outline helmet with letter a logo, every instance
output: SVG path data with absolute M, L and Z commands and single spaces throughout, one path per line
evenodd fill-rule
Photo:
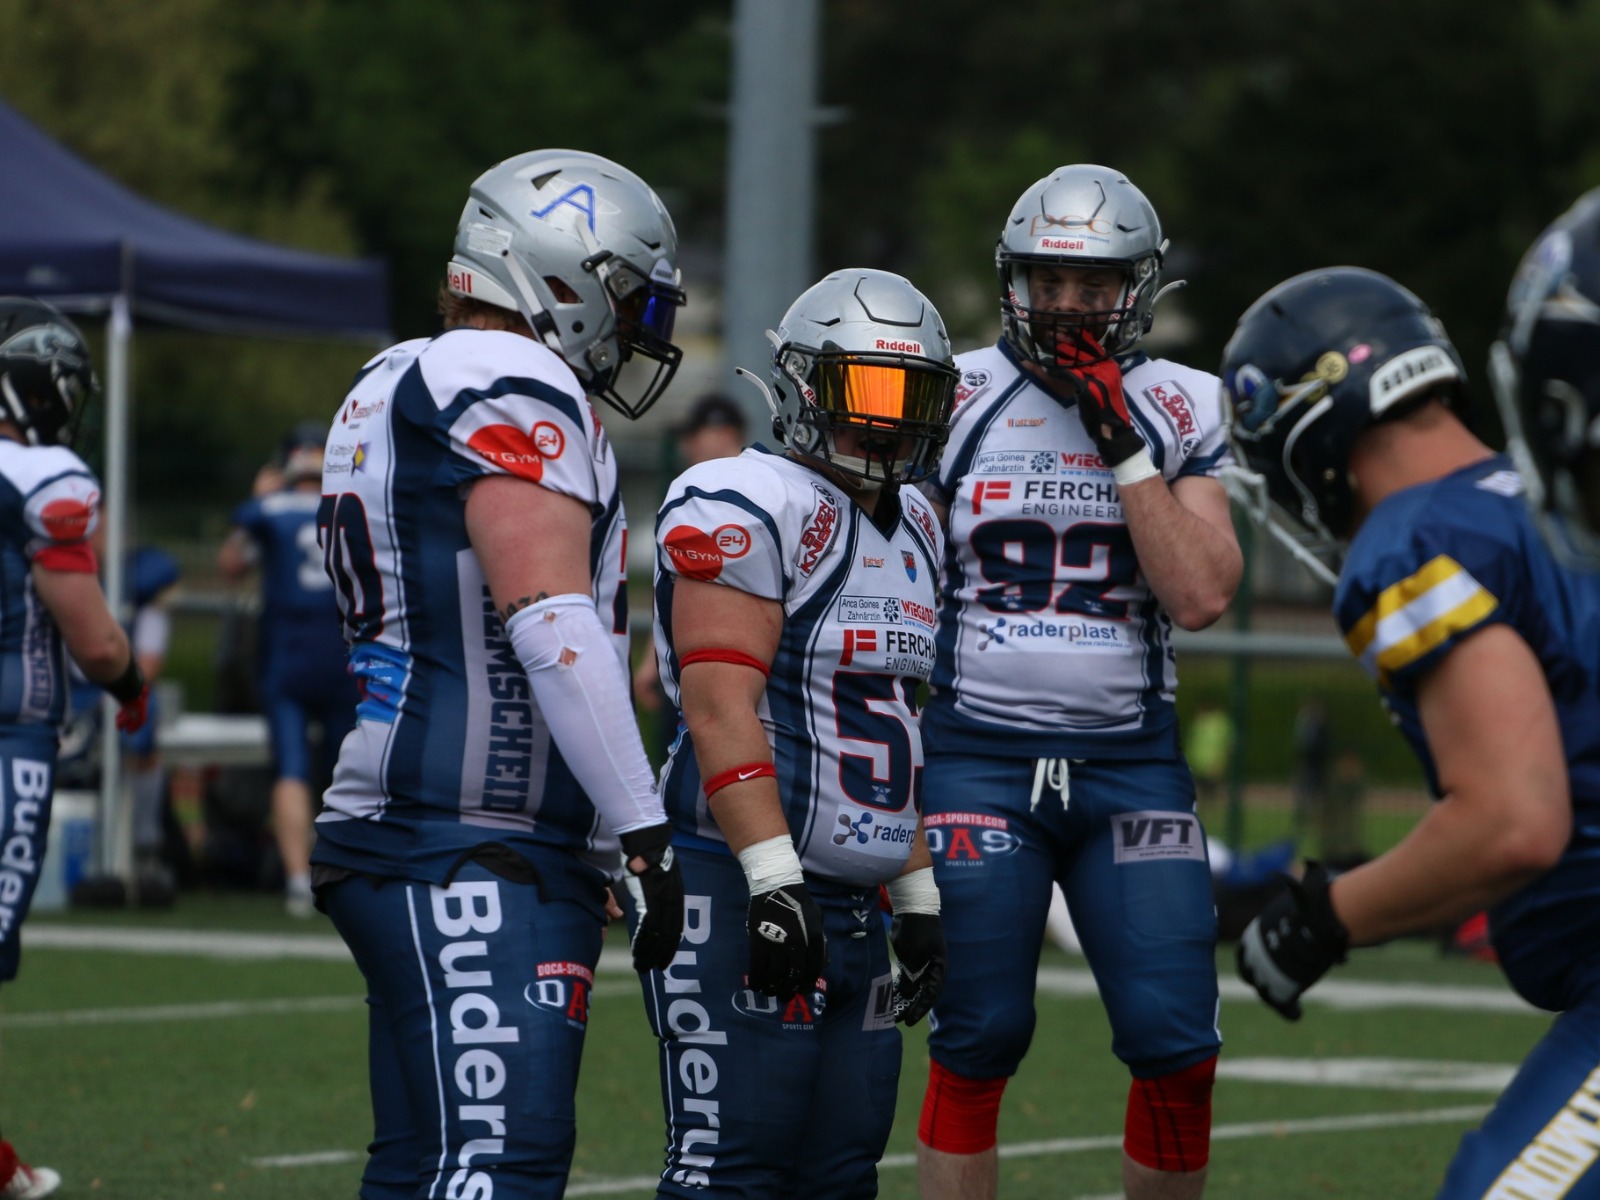
M 637 418 L 659 398 L 679 366 L 683 352 L 671 341 L 677 309 L 684 304 L 674 224 L 663 203 L 641 178 L 615 162 L 587 152 L 555 149 L 526 152 L 495 165 L 474 181 L 461 216 L 445 283 L 450 293 L 521 313 L 537 338 L 567 361 L 589 394 L 604 400 L 629 418 Z

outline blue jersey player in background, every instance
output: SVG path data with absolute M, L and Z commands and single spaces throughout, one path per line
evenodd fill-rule
M 257 484 L 263 490 L 232 513 L 233 531 L 219 549 L 219 569 L 230 578 L 242 577 L 255 564 L 260 570 L 261 606 L 256 635 L 258 694 L 268 728 L 274 773 L 271 803 L 273 829 L 285 877 L 285 908 L 293 916 L 309 916 L 313 913 L 310 876 L 314 783 L 325 784 L 342 739 L 354 725 L 359 692 L 348 667 L 346 647 L 331 582 L 323 567 L 315 520 L 320 502 L 325 426 L 311 423 L 297 427 L 285 440 L 281 469 L 265 469 Z M 320 729 L 319 754 L 313 762 L 312 727 Z
M 0 984 L 17 978 L 22 930 L 45 859 L 60 731 L 69 708 L 68 654 L 87 677 L 120 702 L 115 724 L 125 733 L 136 733 L 148 719 L 148 690 L 125 632 L 107 607 L 91 542 L 99 519 L 100 484 L 70 446 L 94 385 L 88 349 L 77 329 L 53 308 L 30 299 L 0 298 Z M 0 1195 L 10 1200 L 40 1200 L 56 1192 L 62 1179 L 57 1171 L 20 1162 L 11 1143 L 0 1137 Z M 7 1095 L 27 1097 L 27 1090 L 11 1084 Z
M 393 346 L 366 364 L 334 419 L 327 443 L 318 530 L 363 692 L 355 730 L 345 739 L 319 822 L 312 884 L 367 981 L 374 1135 L 360 1193 L 365 1200 L 442 1196 L 554 1200 L 564 1192 L 575 1140 L 575 1088 L 606 917 L 608 884 L 626 862 L 648 909 L 632 943 L 636 967 L 666 967 L 678 947 L 684 900 L 667 823 L 629 702 L 626 532 L 617 458 L 595 411 L 601 399 L 631 419 L 656 401 L 681 357 L 670 339 L 681 294 L 672 221 L 653 190 L 622 166 L 590 153 L 550 149 L 513 156 L 479 176 L 468 192 L 440 299 L 445 332 Z
M 1336 571 L 1335 616 L 1353 655 L 1371 675 L 1423 766 L 1437 802 L 1396 848 L 1336 878 L 1314 862 L 1249 925 L 1238 947 L 1239 970 L 1266 1002 L 1291 1020 L 1301 1017 L 1300 996 L 1353 948 L 1435 928 L 1488 908 L 1491 942 L 1512 987 L 1533 1005 L 1562 1014 L 1523 1064 L 1480 1128 L 1465 1135 L 1437 1196 L 1454 1200 L 1471 1197 L 1600 1196 L 1600 1173 L 1589 1169 L 1600 1132 L 1600 665 L 1600 575 L 1567 567 L 1541 535 L 1510 457 L 1495 453 L 1463 424 L 1465 372 L 1441 325 L 1415 296 L 1381 274 L 1344 266 L 1295 276 L 1269 291 L 1242 316 L 1222 362 L 1237 451 L 1254 473 L 1261 513 L 1326 577 Z M 1585 375 L 1592 390 L 1600 358 L 1589 358 Z

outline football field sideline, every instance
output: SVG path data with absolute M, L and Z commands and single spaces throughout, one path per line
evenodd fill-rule
M 28 951 L 55 949 L 248 960 L 303 959 L 322 961 L 349 961 L 349 954 L 341 939 L 332 934 L 273 934 L 34 923 L 23 928 L 23 944 Z M 1411 1009 L 1528 1015 L 1548 1018 L 1549 1014 L 1530 1005 L 1504 985 L 1490 986 L 1368 981 L 1335 978 L 1322 980 L 1303 1002 L 1347 1011 Z M 1065 997 L 1088 997 L 1098 993 L 1092 973 L 1086 968 L 1044 966 L 1039 970 L 1037 988 L 1042 993 Z M 618 947 L 602 951 L 598 973 L 629 977 L 633 974 L 628 954 Z M 1240 981 L 1226 976 L 1220 982 L 1220 994 L 1224 1001 L 1258 1002 L 1253 990 Z M 214 1015 L 254 1015 L 244 1011 Z
M 1353 1114 L 1315 1118 L 1237 1123 L 1213 1127 L 1212 1141 L 1349 1132 L 1435 1124 L 1456 1124 L 1478 1120 L 1487 1110 L 1486 1104 L 1415 1111 Z M 1109 1135 L 1001 1144 L 997 1153 L 1003 1159 L 1020 1159 L 1119 1149 L 1123 1144 L 1123 1133 Z M 621 1195 L 654 1191 L 659 1178 L 654 1174 L 607 1179 L 603 1178 L 573 1183 L 564 1191 L 567 1197 Z M 360 1156 L 354 1151 L 326 1151 L 267 1157 L 250 1160 L 252 1166 L 267 1169 L 289 1169 L 340 1164 L 357 1160 Z M 879 1162 L 879 1171 L 914 1168 L 914 1154 L 888 1154 Z M 1080 1196 L 1073 1200 L 1102 1200 L 1096 1196 Z

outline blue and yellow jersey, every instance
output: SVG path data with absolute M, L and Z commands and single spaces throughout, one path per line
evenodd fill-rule
M 1437 772 L 1420 723 L 1416 693 L 1421 679 L 1463 640 L 1493 623 L 1508 625 L 1527 643 L 1543 667 L 1555 705 L 1568 758 L 1575 835 L 1559 865 L 1491 911 L 1494 940 L 1512 984 L 1530 1001 L 1553 1010 L 1564 1008 L 1580 974 L 1570 970 L 1575 959 L 1591 960 L 1600 972 L 1600 642 L 1592 635 L 1600 616 L 1600 577 L 1565 571 L 1551 556 L 1525 509 L 1520 479 L 1505 456 L 1496 456 L 1429 483 L 1396 493 L 1375 506 L 1351 546 L 1335 599 L 1335 613 L 1350 650 L 1376 680 L 1400 728 L 1421 761 L 1433 794 L 1440 793 Z

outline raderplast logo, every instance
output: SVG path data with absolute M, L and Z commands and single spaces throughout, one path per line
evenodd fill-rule
M 1078 620 L 1029 619 L 998 617 L 991 621 L 978 623 L 981 636 L 977 649 L 981 651 L 1000 646 L 1014 648 L 1048 642 L 1062 644 L 1075 651 L 1093 651 L 1131 653 L 1134 648 L 1121 623 Z

